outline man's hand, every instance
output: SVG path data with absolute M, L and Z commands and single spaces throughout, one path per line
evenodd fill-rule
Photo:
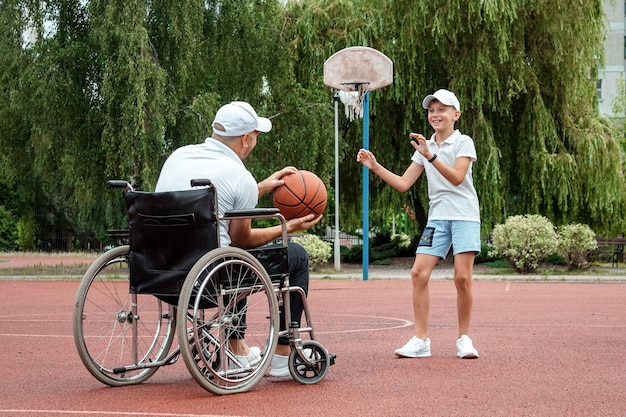
M 287 232 L 290 233 L 305 230 L 310 228 L 316 224 L 322 219 L 323 215 L 308 214 L 309 215 L 293 219 L 287 222 Z
M 275 172 L 271 175 L 262 181 L 257 184 L 259 192 L 259 198 L 266 194 L 272 192 L 275 188 L 280 186 L 284 184 L 282 178 L 286 175 L 294 174 L 298 172 L 297 167 L 289 166 Z

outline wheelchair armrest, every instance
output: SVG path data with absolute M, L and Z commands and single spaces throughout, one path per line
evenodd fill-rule
M 223 217 L 219 220 L 261 218 L 276 218 L 281 222 L 282 234 L 281 232 L 283 244 L 285 247 L 288 241 L 287 230 L 287 221 L 277 208 L 254 208 L 252 209 L 242 209 L 232 210 L 225 212 Z
M 251 209 L 245 209 L 231 210 L 224 213 L 224 218 L 241 217 L 264 217 L 268 216 L 273 217 L 280 213 L 279 209 L 275 208 L 255 208 Z

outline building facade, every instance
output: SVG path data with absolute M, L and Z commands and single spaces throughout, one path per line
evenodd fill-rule
M 623 114 L 614 114 L 613 107 L 614 100 L 619 94 L 623 94 L 623 86 L 625 74 L 626 46 L 625 17 L 625 3 L 618 0 L 604 0 L 603 5 L 604 10 L 607 20 L 607 36 L 604 43 L 605 59 L 605 66 L 599 72 L 599 78 L 597 82 L 599 105 L 599 110 L 602 115 L 610 117 L 623 117 Z

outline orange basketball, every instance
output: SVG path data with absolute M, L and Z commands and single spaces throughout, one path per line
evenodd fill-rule
M 324 183 L 318 176 L 311 172 L 305 170 L 301 170 L 296 173 L 283 176 L 284 184 L 274 190 L 273 195 L 274 207 L 278 208 L 283 216 L 288 220 L 295 218 L 302 217 L 312 213 L 319 215 L 323 213 L 327 204 L 327 191 Z

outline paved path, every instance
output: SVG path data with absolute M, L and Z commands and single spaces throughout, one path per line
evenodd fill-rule
M 526 281 L 557 282 L 613 282 L 626 281 L 626 271 L 608 269 L 608 273 L 600 275 L 544 274 L 500 274 L 493 270 L 478 265 L 475 269 L 473 277 L 475 281 Z M 52 266 L 80 264 L 86 265 L 85 270 L 90 263 L 97 258 L 98 254 L 28 254 L 0 254 L 0 269 L 9 269 L 48 265 Z M 410 280 L 410 265 L 386 266 L 370 265 L 368 269 L 367 280 L 391 279 L 398 280 Z M 362 268 L 357 265 L 344 264 L 339 272 L 330 269 L 323 273 L 311 273 L 311 279 L 327 279 L 360 280 L 364 279 Z M 453 280 L 453 270 L 450 265 L 438 266 L 433 272 L 431 280 Z M 18 275 L 12 279 L 21 279 Z M 32 280 L 37 277 L 27 277 Z M 43 277 L 47 280 L 51 277 Z
M 560 274 L 503 274 L 496 271 L 491 271 L 485 272 L 485 269 L 477 269 L 473 275 L 473 281 L 515 281 L 538 282 L 619 282 L 626 281 L 626 274 L 621 274 L 616 271 L 615 274 L 603 274 L 577 275 L 564 273 Z M 382 268 L 370 267 L 367 276 L 367 280 L 379 280 L 383 279 L 400 280 L 410 280 L 410 268 Z M 352 269 L 348 271 L 334 271 L 323 273 L 312 273 L 312 279 L 357 279 L 364 280 L 362 269 Z M 439 268 L 438 266 L 433 272 L 431 276 L 431 280 L 453 280 L 454 274 L 453 268 L 449 267 Z
M 86 254 L 48 254 L 44 253 L 40 254 L 21 254 L 17 253 L 5 254 L 0 253 L 0 269 L 24 268 L 34 266 L 51 266 L 66 265 L 83 264 L 88 265 L 94 261 L 99 254 L 88 255 Z

